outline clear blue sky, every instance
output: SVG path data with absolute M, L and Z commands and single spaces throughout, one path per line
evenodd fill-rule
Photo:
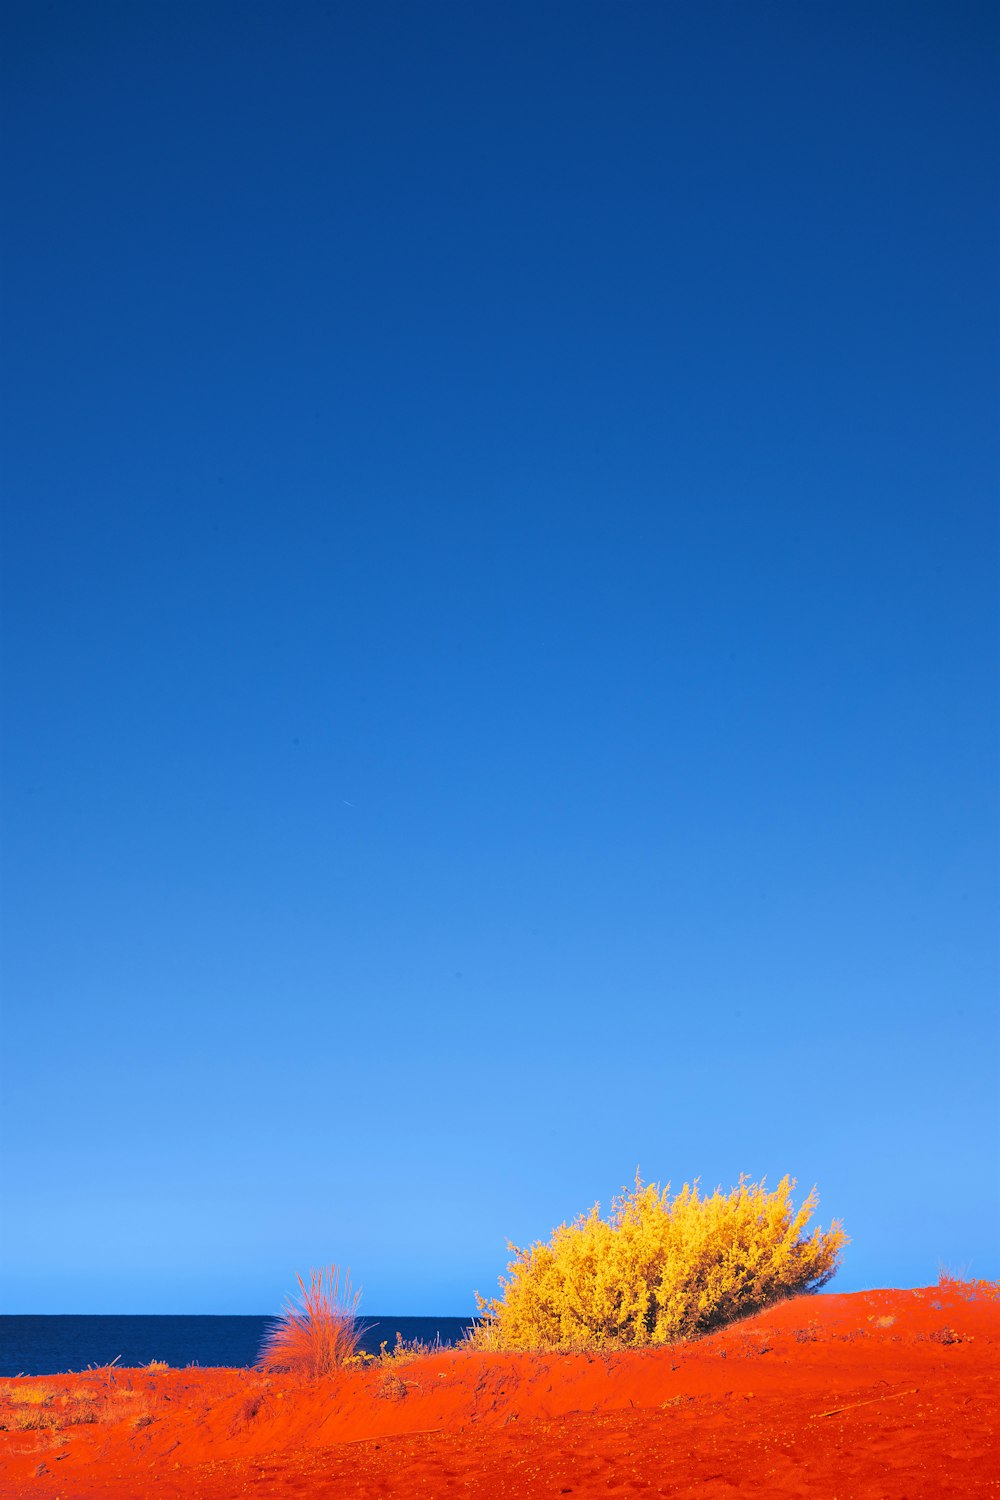
M 3 56 L 3 1311 L 270 1312 L 311 1264 L 350 1264 L 369 1311 L 464 1313 L 505 1267 L 507 1239 L 528 1242 L 633 1178 L 718 1183 L 792 1173 L 853 1236 L 836 1288 L 925 1283 L 945 1264 L 1000 1276 L 998 1193 L 998 186 L 998 11 L 993 4 L 115 4 L 6 4 Z

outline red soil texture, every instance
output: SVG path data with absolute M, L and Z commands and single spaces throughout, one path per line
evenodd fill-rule
M 496 1355 L 459 1350 L 347 1369 L 315 1383 L 233 1369 L 108 1370 L 0 1382 L 0 1493 L 9 1500 L 142 1500 L 215 1500 L 242 1495 L 371 1500 L 414 1500 L 418 1497 L 497 1497 L 647 1495 L 722 1497 L 736 1492 L 842 1500 L 1000 1496 L 1000 1305 L 994 1288 L 964 1284 L 909 1291 L 890 1290 L 796 1298 L 697 1342 L 639 1352 Z

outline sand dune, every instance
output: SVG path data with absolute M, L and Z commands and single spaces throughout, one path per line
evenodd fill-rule
M 636 1494 L 711 1497 L 745 1493 L 840 1500 L 997 1495 L 1000 1472 L 1000 1301 L 953 1287 L 800 1297 L 694 1344 L 617 1354 L 501 1355 L 451 1351 L 410 1361 L 344 1371 L 312 1386 L 237 1369 L 120 1370 L 0 1382 L 0 1494 L 49 1500 L 256 1496 L 413 1500 L 417 1497 L 602 1496 Z

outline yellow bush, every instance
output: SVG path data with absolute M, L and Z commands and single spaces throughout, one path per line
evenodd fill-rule
M 586 1215 L 555 1230 L 549 1242 L 523 1249 L 510 1245 L 515 1257 L 500 1280 L 502 1297 L 488 1301 L 476 1295 L 482 1318 L 470 1340 L 478 1348 L 503 1349 L 657 1344 L 697 1336 L 785 1297 L 817 1290 L 835 1273 L 846 1237 L 839 1223 L 805 1237 L 804 1230 L 818 1202 L 814 1188 L 796 1213 L 790 1199 L 795 1183 L 786 1176 L 773 1193 L 745 1178 L 726 1196 L 718 1189 L 710 1197 L 687 1185 L 670 1201 L 670 1187 L 644 1186 L 637 1175 L 635 1188 L 614 1201 L 610 1218 L 601 1218 L 598 1204 Z

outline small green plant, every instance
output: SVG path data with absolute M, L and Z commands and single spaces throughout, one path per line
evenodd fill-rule
M 258 1367 L 266 1371 L 285 1372 L 308 1378 L 318 1378 L 329 1373 L 356 1356 L 364 1330 L 356 1315 L 361 1293 L 351 1288 L 349 1270 L 341 1283 L 339 1268 L 332 1266 L 322 1271 L 312 1270 L 308 1284 L 297 1276 L 300 1294 L 297 1299 L 288 1299 L 285 1310 L 268 1331 L 257 1362 Z
M 635 1188 L 614 1201 L 609 1219 L 601 1218 L 599 1207 L 554 1231 L 548 1243 L 516 1248 L 498 1300 L 476 1299 L 483 1317 L 471 1335 L 470 1344 L 483 1350 L 639 1346 L 696 1337 L 786 1297 L 817 1290 L 835 1273 L 846 1237 L 837 1222 L 826 1232 L 803 1233 L 817 1202 L 815 1189 L 796 1212 L 790 1200 L 794 1184 L 787 1176 L 772 1193 L 745 1178 L 728 1194 L 701 1195 L 697 1182 L 670 1199 L 670 1188 L 642 1184 L 637 1174 Z

